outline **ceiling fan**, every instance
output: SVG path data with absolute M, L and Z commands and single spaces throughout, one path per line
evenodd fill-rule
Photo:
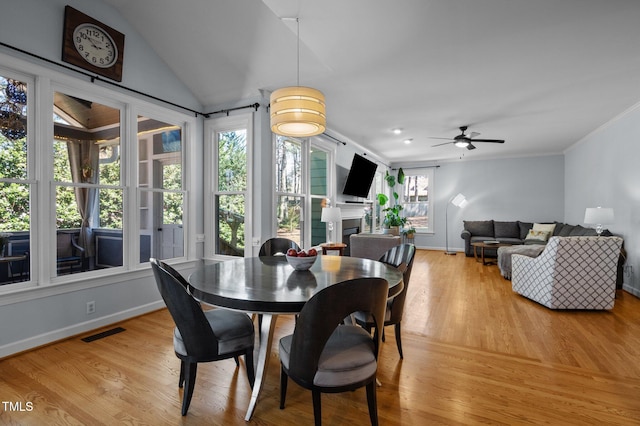
M 449 140 L 449 142 L 433 145 L 432 147 L 442 146 L 451 143 L 458 147 L 463 148 L 467 148 L 468 150 L 472 150 L 476 148 L 472 143 L 480 142 L 499 143 L 504 143 L 504 140 L 494 139 L 479 139 L 474 137 L 481 135 L 480 133 L 472 132 L 468 135 L 464 134 L 468 127 L 466 126 L 462 126 L 458 129 L 460 129 L 462 133 L 458 135 L 453 138 L 443 138 L 431 137 L 431 139 L 445 139 Z

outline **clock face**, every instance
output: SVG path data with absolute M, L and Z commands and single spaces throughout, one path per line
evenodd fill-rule
M 99 27 L 89 23 L 77 25 L 73 32 L 73 41 L 75 48 L 82 58 L 90 64 L 100 68 L 108 68 L 114 65 L 118 58 L 118 50 L 113 40 L 108 33 Z

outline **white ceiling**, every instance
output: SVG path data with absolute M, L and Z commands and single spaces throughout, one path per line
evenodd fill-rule
M 640 101 L 640 0 L 189 0 L 105 0 L 121 13 L 205 106 L 215 106 L 259 96 L 261 91 L 297 84 L 297 44 L 295 20 L 280 19 L 300 17 L 300 83 L 325 92 L 329 135 L 343 135 L 393 163 L 458 158 L 464 154 L 464 159 L 558 153 Z M 429 137 L 454 137 L 462 124 L 481 134 L 480 138 L 505 139 L 505 144 L 476 143 L 478 149 L 470 151 L 450 145 L 431 147 L 440 141 Z M 401 136 L 392 135 L 391 128 L 405 129 Z M 404 138 L 414 139 L 408 146 L 402 143 Z

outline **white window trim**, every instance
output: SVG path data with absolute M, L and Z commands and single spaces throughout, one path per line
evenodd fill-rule
M 243 113 L 224 117 L 209 119 L 205 121 L 204 165 L 204 219 L 204 231 L 205 235 L 204 246 L 204 258 L 209 259 L 230 260 L 238 257 L 215 254 L 216 239 L 215 198 L 218 193 L 217 171 L 218 157 L 216 134 L 224 132 L 244 128 L 247 132 L 246 140 L 247 150 L 247 186 L 245 192 L 245 246 L 244 257 L 252 257 L 253 247 L 252 241 L 253 229 L 253 148 L 254 142 L 253 113 Z
M 52 194 L 53 170 L 47 159 L 52 157 L 53 143 L 39 143 L 43 141 L 53 141 L 53 125 L 52 108 L 54 90 L 77 94 L 114 107 L 121 109 L 122 139 L 137 140 L 136 109 L 147 111 L 146 115 L 162 119 L 183 127 L 183 173 L 185 196 L 184 205 L 186 210 L 183 219 L 185 230 L 185 251 L 189 261 L 196 258 L 195 239 L 195 218 L 194 197 L 189 197 L 189 190 L 194 174 L 194 143 L 196 119 L 190 115 L 146 101 L 140 98 L 125 94 L 0 52 L 0 71 L 4 74 L 28 83 L 28 124 L 27 143 L 31 153 L 28 158 L 29 176 L 23 183 L 31 184 L 31 231 L 32 261 L 29 281 L 0 286 L 0 306 L 40 297 L 99 286 L 122 279 L 127 280 L 136 278 L 140 274 L 148 275 L 148 263 L 127 262 L 126 247 L 131 254 L 132 246 L 128 243 L 139 238 L 138 222 L 127 216 L 138 214 L 138 208 L 130 207 L 123 217 L 123 230 L 128 229 L 123 248 L 123 267 L 96 270 L 57 277 L 55 271 L 55 238 L 50 238 L 51 222 L 55 213 L 55 198 Z M 136 206 L 137 188 L 130 180 L 133 170 L 137 170 L 137 154 L 133 153 L 122 165 L 122 185 L 126 188 L 123 195 L 129 206 Z M 120 145 L 122 150 L 130 148 L 126 142 Z
M 413 168 L 409 169 L 404 172 L 405 176 L 412 175 L 410 176 L 422 175 L 427 176 L 429 182 L 427 207 L 428 215 L 428 227 L 415 227 L 416 231 L 416 234 L 434 234 L 434 219 L 433 215 L 434 209 L 434 201 L 435 187 L 434 182 L 435 172 L 435 168 L 431 167 L 423 167 L 419 168 Z M 403 204 L 408 204 L 404 198 L 404 191 L 402 191 L 402 198 L 399 202 Z

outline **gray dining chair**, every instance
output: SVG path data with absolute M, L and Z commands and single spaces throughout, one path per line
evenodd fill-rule
M 254 337 L 254 328 L 253 323 L 247 314 L 223 309 L 215 309 L 203 311 L 199 303 L 188 292 L 188 284 L 180 274 L 164 262 L 151 257 L 150 261 L 160 293 L 176 325 L 173 335 L 174 350 L 176 355 L 181 361 L 179 387 L 184 387 L 182 415 L 186 416 L 194 390 L 198 363 L 234 358 L 239 366 L 239 356 L 244 355 L 247 375 L 251 387 L 253 387 L 255 376 L 253 361 Z
M 266 256 L 285 255 L 289 248 L 293 248 L 297 251 L 301 250 L 299 246 L 296 242 L 286 238 L 276 237 L 267 240 L 263 243 L 259 251 L 259 256 Z
M 384 326 L 394 325 L 397 348 L 401 359 L 403 359 L 403 355 L 401 337 L 401 323 L 403 315 L 407 292 L 409 285 L 413 262 L 415 255 L 415 246 L 412 244 L 403 244 L 390 248 L 379 260 L 379 261 L 398 268 L 403 274 L 403 280 L 404 286 L 401 292 L 388 300 L 384 320 L 384 325 L 382 329 L 382 340 L 385 341 Z M 373 329 L 378 332 L 374 322 L 369 314 L 365 312 L 357 312 L 354 316 L 356 322 L 370 332 Z
M 369 414 L 372 426 L 378 424 L 376 393 L 376 373 L 380 338 L 378 334 L 372 335 L 359 326 L 341 324 L 344 318 L 357 311 L 365 311 L 370 313 L 377 327 L 381 329 L 388 292 L 388 282 L 381 278 L 357 278 L 332 285 L 320 291 L 306 302 L 298 317 L 293 334 L 281 338 L 279 344 L 279 352 L 281 363 L 281 379 L 280 408 L 284 409 L 288 378 L 312 392 L 315 425 L 321 425 L 321 393 L 335 393 L 349 391 L 366 386 Z

